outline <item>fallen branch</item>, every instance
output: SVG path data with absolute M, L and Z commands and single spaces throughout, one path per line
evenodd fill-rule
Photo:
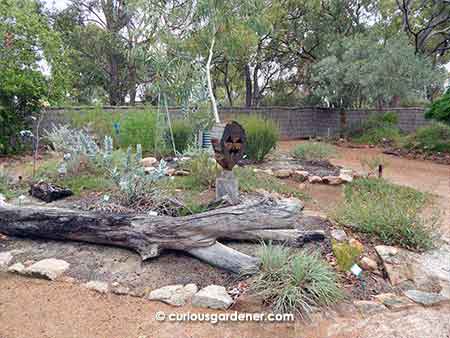
M 196 257 L 209 263 L 236 273 L 255 272 L 259 267 L 259 260 L 218 243 L 217 239 L 222 238 L 244 240 L 272 239 L 293 241 L 297 243 L 308 234 L 300 231 L 273 231 L 277 229 L 294 229 L 301 207 L 299 201 L 289 199 L 277 201 L 266 199 L 257 201 L 250 201 L 237 206 L 232 206 L 185 217 L 107 214 L 46 207 L 18 207 L 7 204 L 0 204 L 0 232 L 10 236 L 43 238 L 59 240 L 70 240 L 118 246 L 131 249 L 139 253 L 144 260 L 159 255 L 163 249 L 171 249 L 185 251 Z

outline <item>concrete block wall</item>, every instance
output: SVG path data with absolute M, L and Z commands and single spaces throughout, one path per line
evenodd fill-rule
M 328 108 L 310 107 L 259 107 L 255 108 L 239 107 L 220 107 L 219 112 L 223 120 L 230 120 L 234 118 L 238 115 L 258 115 L 272 119 L 279 124 L 281 138 L 285 140 L 298 139 L 318 136 L 323 137 L 339 135 L 343 127 L 341 115 L 338 110 Z M 396 112 L 399 118 L 399 128 L 406 132 L 412 132 L 419 127 L 428 123 L 424 117 L 424 108 L 388 108 L 379 110 L 373 109 L 365 109 L 349 110 L 345 111 L 345 123 L 347 127 L 359 125 L 365 121 L 373 114 L 379 114 L 390 111 Z M 69 111 L 73 113 L 86 114 L 89 109 L 96 109 L 92 107 L 72 107 L 70 108 L 52 108 L 48 110 L 42 122 L 42 128 L 48 129 L 52 123 L 60 124 L 69 123 Z M 115 107 L 107 106 L 102 108 L 113 113 L 131 113 L 138 110 L 145 110 L 146 108 L 142 106 L 130 107 Z M 181 111 L 179 107 L 171 107 L 169 110 L 173 118 L 179 118 Z

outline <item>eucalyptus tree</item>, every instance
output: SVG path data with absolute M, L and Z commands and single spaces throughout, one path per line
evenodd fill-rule
M 409 98 L 426 97 L 426 89 L 430 84 L 441 88 L 447 75 L 445 70 L 441 68 L 433 68 L 431 61 L 425 56 L 415 54 L 404 35 L 398 35 L 386 41 L 381 40 L 376 36 L 370 36 L 358 35 L 358 36 L 346 38 L 332 46 L 330 55 L 324 58 L 313 66 L 313 85 L 314 93 L 331 106 L 341 109 L 393 105 L 397 98 Z
M 450 52 L 450 1 L 444 0 L 434 0 L 430 1 L 414 0 L 396 0 L 397 6 L 401 13 L 403 30 L 411 37 L 416 53 L 432 56 L 434 63 L 440 64 L 448 62 Z
M 19 130 L 25 127 L 31 114 L 36 113 L 40 111 L 42 101 L 59 102 L 64 99 L 69 79 L 65 72 L 66 64 L 65 51 L 62 45 L 60 36 L 52 30 L 40 4 L 33 0 L 1 0 L 0 5 L 0 64 L 0 153 L 6 153 L 19 150 L 21 144 L 17 140 Z

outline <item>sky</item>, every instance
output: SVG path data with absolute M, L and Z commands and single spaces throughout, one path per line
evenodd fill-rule
M 44 0 L 44 2 L 48 7 L 53 8 L 62 9 L 66 7 L 69 1 L 70 0 Z

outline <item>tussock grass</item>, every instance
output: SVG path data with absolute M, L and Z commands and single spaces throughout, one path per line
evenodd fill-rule
M 261 245 L 260 256 L 262 263 L 262 268 L 260 273 L 252 288 L 255 293 L 263 297 L 264 301 L 271 306 L 274 312 L 279 313 L 294 313 L 302 317 L 306 316 L 317 308 L 329 306 L 336 303 L 343 298 L 343 294 L 339 287 L 336 276 L 331 267 L 316 254 L 303 252 L 291 256 L 289 249 L 282 246 L 275 246 L 271 243 Z
M 310 161 L 327 160 L 336 155 L 337 153 L 336 148 L 332 145 L 326 143 L 318 142 L 306 142 L 297 146 L 292 152 L 293 157 L 299 160 Z
M 419 214 L 430 198 L 428 195 L 411 188 L 394 185 L 382 179 L 357 179 L 344 187 L 345 200 L 335 208 L 333 215 L 336 221 L 344 225 L 348 225 L 358 231 L 376 236 L 387 245 L 398 245 L 405 248 L 419 250 L 424 250 L 432 246 L 432 237 L 429 225 L 434 223 L 434 219 L 425 219 Z

